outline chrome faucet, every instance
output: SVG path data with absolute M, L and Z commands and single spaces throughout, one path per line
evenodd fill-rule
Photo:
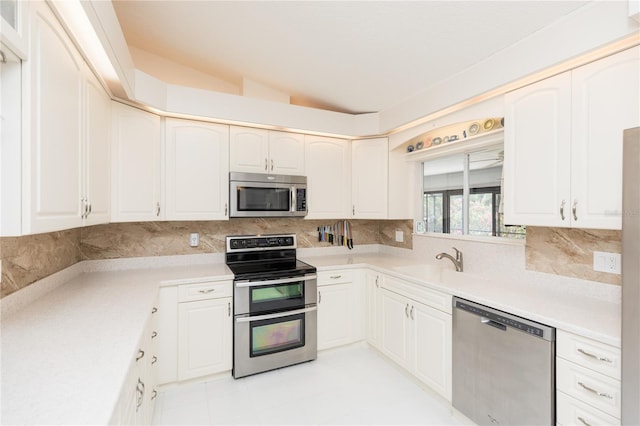
M 456 257 L 455 258 L 449 254 L 447 253 L 440 253 L 436 255 L 436 259 L 440 260 L 444 257 L 449 259 L 454 263 L 456 271 L 459 272 L 463 272 L 463 257 L 462 252 L 457 249 L 453 247 L 456 253 Z

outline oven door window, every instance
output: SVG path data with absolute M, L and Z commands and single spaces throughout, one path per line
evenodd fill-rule
M 237 189 L 237 211 L 263 211 L 286 212 L 291 210 L 290 203 L 291 199 L 289 187 L 261 187 L 239 186 Z
M 305 306 L 304 283 L 302 280 L 298 282 L 282 284 L 252 287 L 250 291 L 250 312 L 254 313 L 259 312 L 274 311 L 291 308 L 301 307 Z
M 296 348 L 305 346 L 305 314 L 288 315 L 278 318 L 250 322 L 251 331 L 250 334 L 250 357 L 254 357 L 271 354 Z

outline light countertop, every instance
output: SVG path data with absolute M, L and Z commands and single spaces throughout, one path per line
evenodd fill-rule
M 160 267 L 162 261 L 154 258 L 153 266 L 130 264 L 123 270 L 118 269 L 122 262 L 102 263 L 94 261 L 80 264 L 78 273 L 9 315 L 3 315 L 1 341 L 2 424 L 106 424 L 110 420 L 131 361 L 136 353 L 143 330 L 157 296 L 159 287 L 207 281 L 231 280 L 233 276 L 221 257 L 207 264 Z M 494 280 L 417 264 L 415 259 L 389 254 L 365 253 L 359 254 L 299 257 L 321 270 L 366 267 L 450 294 L 461 297 L 616 346 L 620 346 L 620 303 L 600 299 L 564 286 L 556 286 L 530 279 L 517 283 Z M 3 310 L 14 299 L 11 295 L 2 300 Z

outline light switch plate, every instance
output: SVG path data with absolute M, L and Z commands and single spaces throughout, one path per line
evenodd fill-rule
M 593 267 L 594 271 L 604 272 L 609 273 L 617 274 L 621 274 L 621 253 L 615 253 L 594 251 L 593 254 Z
M 189 243 L 191 247 L 197 247 L 199 244 L 199 233 L 192 233 L 190 234 Z
M 395 241 L 398 242 L 403 242 L 403 231 L 397 230 L 395 232 Z

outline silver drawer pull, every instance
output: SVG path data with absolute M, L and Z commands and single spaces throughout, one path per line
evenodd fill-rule
M 337 275 L 333 276 L 330 276 L 331 279 L 338 279 L 342 277 L 341 275 Z
M 605 357 L 601 357 L 586 351 L 581 348 L 578 348 L 577 351 L 588 357 L 593 358 L 599 361 L 606 362 L 611 364 L 614 362 L 610 359 Z
M 140 348 L 138 354 L 136 358 L 136 362 L 143 358 L 145 354 L 145 352 L 141 349 Z
M 215 289 L 211 288 L 209 289 L 203 289 L 199 290 L 200 293 L 207 294 L 215 291 Z
M 583 425 L 588 426 L 592 426 L 591 424 L 586 421 L 585 421 L 583 417 L 578 417 L 578 419 Z
M 151 337 L 152 339 L 156 337 L 157 337 L 158 333 L 155 331 L 153 331 Z
M 597 395 L 598 396 L 603 397 L 608 399 L 612 399 L 614 398 L 610 395 L 609 394 L 600 392 L 588 386 L 581 382 L 578 382 L 578 385 L 582 387 L 584 389 L 588 391 Z

